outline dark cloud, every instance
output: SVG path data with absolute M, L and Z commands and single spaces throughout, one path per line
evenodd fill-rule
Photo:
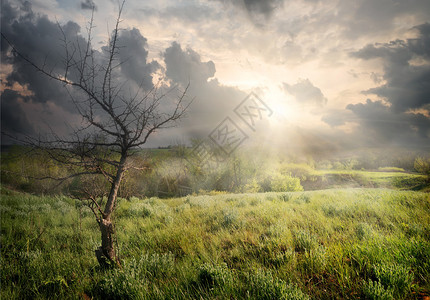
M 94 10 L 92 9 L 97 10 L 97 6 L 95 5 L 94 1 L 90 0 L 86 0 L 81 2 L 81 9 Z
M 20 53 L 55 76 L 65 75 L 65 49 L 63 41 L 65 36 L 69 44 L 69 54 L 74 53 L 77 60 L 84 54 L 82 49 L 86 49 L 87 41 L 81 34 L 81 30 L 79 25 L 71 21 L 63 25 L 50 21 L 47 16 L 34 14 L 28 1 L 19 7 L 3 0 L 1 6 L 1 31 Z M 12 108 L 22 108 L 16 111 L 17 116 L 6 117 L 4 123 L 12 122 L 18 130 L 30 125 L 23 120 L 21 111 L 29 111 L 30 103 L 39 107 L 38 113 L 47 116 L 53 116 L 59 111 L 66 111 L 71 120 L 62 120 L 66 123 L 78 122 L 75 118 L 77 112 L 70 95 L 75 99 L 84 99 L 82 93 L 72 88 L 66 89 L 63 84 L 49 78 L 41 73 L 18 55 L 11 53 L 11 48 L 2 37 L 1 46 L 2 63 L 10 66 L 12 71 L 7 74 L 3 82 L 9 92 L 3 92 L 9 101 L 5 107 L 5 113 L 14 115 Z M 148 90 L 153 87 L 151 74 L 160 67 L 156 62 L 148 62 L 147 41 L 136 28 L 128 30 L 122 30 L 118 39 L 119 51 L 117 58 L 121 67 L 114 70 L 112 77 L 123 85 L 117 86 L 124 95 L 118 95 L 126 97 L 130 94 L 134 95 L 138 89 Z M 102 51 L 90 49 L 94 55 L 95 70 L 102 70 L 95 74 L 94 82 L 97 86 L 103 79 L 103 70 L 100 66 L 106 65 L 107 56 Z M 18 97 L 11 97 L 11 90 L 16 86 L 21 86 L 26 92 L 27 97 L 21 97 L 22 102 L 18 103 Z M 68 71 L 68 80 L 77 80 L 79 73 L 71 67 Z M 40 122 L 48 123 L 54 120 L 44 120 L 40 115 Z M 56 111 L 52 111 L 55 107 Z
M 381 101 L 373 101 L 369 99 L 365 103 L 347 105 L 347 109 L 351 110 L 357 118 L 356 120 L 360 125 L 360 129 L 362 134 L 374 142 L 383 143 L 403 144 L 416 145 L 430 145 L 430 119 L 424 115 L 419 113 L 415 113 L 393 112 L 390 108 Z
M 403 18 L 412 17 L 419 20 L 424 20 L 428 19 L 428 13 L 430 10 L 430 1 L 424 0 L 411 0 L 407 1 L 391 0 L 358 0 L 356 1 L 340 1 L 336 8 L 336 12 L 333 16 L 332 21 L 343 27 L 343 35 L 353 39 L 365 35 L 371 35 L 375 33 L 388 32 L 395 28 L 399 19 Z
M 417 148 L 430 146 L 430 118 L 423 114 L 419 113 L 393 112 L 389 105 L 381 101 L 374 101 L 367 99 L 365 103 L 351 104 L 347 105 L 346 110 L 334 110 L 330 111 L 323 116 L 322 120 L 334 128 L 349 123 L 358 125 L 349 136 L 351 142 L 358 146 L 364 147 L 369 146 L 402 146 L 406 145 Z M 346 137 L 345 133 L 342 138 Z
M 30 7 L 26 6 L 25 9 L 14 9 L 8 2 L 2 1 L 2 24 L 1 28 L 2 32 L 14 45 L 22 54 L 47 70 L 55 74 L 64 74 L 64 69 L 63 65 L 64 57 L 64 49 L 61 41 L 63 37 L 57 24 L 51 21 L 45 16 L 39 16 L 33 13 Z M 49 101 L 53 101 L 69 110 L 74 108 L 70 100 L 69 95 L 62 85 L 47 78 L 40 73 L 36 72 L 34 68 L 22 58 L 16 55 L 9 55 L 10 48 L 7 42 L 2 39 L 2 57 L 4 62 L 12 65 L 13 71 L 6 76 L 6 84 L 11 86 L 15 82 L 25 87 L 33 93 L 32 100 L 39 103 L 45 103 Z M 83 47 L 86 41 L 79 34 L 80 28 L 75 22 L 69 22 L 61 27 L 68 40 L 77 42 Z M 3 18 L 4 14 L 12 10 L 14 10 L 14 20 L 9 17 Z
M 247 10 L 252 14 L 261 14 L 267 17 L 267 18 L 271 16 L 275 8 L 276 8 L 280 1 L 276 0 L 244 0 L 244 3 Z
M 326 104 L 327 100 L 319 88 L 314 86 L 308 79 L 302 79 L 297 82 L 298 83 L 291 85 L 283 82 L 283 87 L 285 91 L 294 96 L 299 103 L 304 104 L 309 104 L 313 105 L 322 106 Z
M 283 4 L 283 0 L 231 0 L 227 1 L 221 0 L 217 0 L 225 3 L 229 3 L 244 10 L 247 14 L 252 22 L 256 25 L 260 26 L 264 26 L 265 22 L 269 21 L 269 20 L 276 9 Z
M 384 65 L 384 73 L 383 78 L 386 83 L 380 86 L 366 90 L 362 93 L 369 94 L 374 94 L 388 101 L 391 105 L 392 110 L 396 112 L 403 112 L 412 109 L 418 109 L 428 107 L 430 100 L 430 24 L 426 23 L 415 27 L 419 33 L 419 37 L 414 39 L 392 41 L 388 43 L 369 45 L 356 52 L 352 53 L 352 56 L 367 60 L 377 58 L 382 60 Z M 413 63 L 413 59 L 419 59 L 425 62 L 417 65 Z
M 171 46 L 167 48 L 164 55 L 164 59 L 167 67 L 166 74 L 169 78 L 178 83 L 186 85 L 190 82 L 197 85 L 205 84 L 208 80 L 208 79 L 213 77 L 215 73 L 215 66 L 212 61 L 204 62 L 201 61 L 200 55 L 193 50 L 189 48 L 187 50 L 183 51 L 179 43 L 173 42 Z
M 414 27 L 420 34 L 419 38 L 413 39 L 409 39 L 408 41 L 408 45 L 412 52 L 416 54 L 417 55 L 422 56 L 428 59 L 430 59 L 430 23 L 425 23 Z
M 189 88 L 188 93 L 195 98 L 188 112 L 188 116 L 181 124 L 181 134 L 185 134 L 187 138 L 200 137 L 205 137 L 226 117 L 233 114 L 234 108 L 246 97 L 245 93 L 238 89 L 220 84 L 217 79 L 213 78 L 215 74 L 215 64 L 211 61 L 202 61 L 200 55 L 190 48 L 186 49 L 182 49 L 178 43 L 174 42 L 164 53 L 164 59 L 166 66 L 166 74 L 173 84 L 178 84 L 183 87 L 189 84 Z
M 374 80 L 375 83 L 385 82 L 382 85 L 363 91 L 364 94 L 372 94 L 378 96 L 381 100 L 374 101 L 369 99 L 364 103 L 350 104 L 346 107 L 349 112 L 342 114 L 338 111 L 330 112 L 323 116 L 322 120 L 333 127 L 343 125 L 348 122 L 354 123 L 358 126 L 353 135 L 365 145 L 408 145 L 412 147 L 430 146 L 430 120 L 429 116 L 430 100 L 430 66 L 429 53 L 430 25 L 426 23 L 415 27 L 419 34 L 417 38 L 405 40 L 397 40 L 386 43 L 380 43 L 369 45 L 351 54 L 354 57 L 367 60 L 374 59 L 380 59 L 383 63 L 383 72 L 382 81 L 378 75 L 378 80 Z
M 1 126 L 2 132 L 10 134 L 21 134 L 30 135 L 34 133 L 34 131 L 27 118 L 18 100 L 25 98 L 15 91 L 10 89 L 5 89 L 1 95 Z
M 118 44 L 121 50 L 118 57 L 121 62 L 121 71 L 127 79 L 134 81 L 137 85 L 142 86 L 143 90 L 148 90 L 153 87 L 152 78 L 152 74 L 161 66 L 155 61 L 147 64 L 148 51 L 146 50 L 147 44 L 147 39 L 143 37 L 138 29 L 134 28 L 130 30 L 122 30 L 118 40 Z

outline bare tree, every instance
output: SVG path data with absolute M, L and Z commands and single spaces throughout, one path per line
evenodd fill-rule
M 61 26 L 58 26 L 62 33 L 64 49 L 64 72 L 60 74 L 54 72 L 44 65 L 37 64 L 17 49 L 2 33 L 2 37 L 9 43 L 13 53 L 23 59 L 44 76 L 64 85 L 83 120 L 81 128 L 74 129 L 73 135 L 64 138 L 52 133 L 48 139 L 32 138 L 27 139 L 28 143 L 46 153 L 53 159 L 69 168 L 71 174 L 62 178 L 54 178 L 62 182 L 73 177 L 82 176 L 88 185 L 79 191 L 77 196 L 88 203 L 98 222 L 101 234 L 101 246 L 95 252 L 100 265 L 112 264 L 120 264 L 114 245 L 114 228 L 112 217 L 116 207 L 119 188 L 122 180 L 130 168 L 137 168 L 131 162 L 131 158 L 153 133 L 160 129 L 173 126 L 177 120 L 182 118 L 191 101 L 186 101 L 186 94 L 188 86 L 171 100 L 168 105 L 164 102 L 170 94 L 162 93 L 155 87 L 145 92 L 141 86 L 131 93 L 130 91 L 125 92 L 126 82 L 119 82 L 117 74 L 122 62 L 118 58 L 121 48 L 118 43 L 121 18 L 124 2 L 121 2 L 115 26 L 102 55 L 92 49 L 93 14 L 88 26 L 86 45 L 78 41 L 69 41 Z M 95 180 L 88 180 L 88 176 L 103 177 L 109 184 L 108 192 Z

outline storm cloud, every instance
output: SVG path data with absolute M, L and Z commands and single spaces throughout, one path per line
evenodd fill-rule
M 430 24 L 426 23 L 413 28 L 418 31 L 418 38 L 403 40 L 398 39 L 387 43 L 370 44 L 350 55 L 354 57 L 365 60 L 378 59 L 383 63 L 382 85 L 362 91 L 365 95 L 374 95 L 381 100 L 375 100 L 367 99 L 365 103 L 350 104 L 345 107 L 354 114 L 353 119 L 348 121 L 356 122 L 359 126 L 358 130 L 365 134 L 368 140 L 399 144 L 429 145 L 430 131 L 430 54 L 429 42 L 430 38 Z M 347 118 L 338 118 L 333 114 L 328 114 L 323 117 L 323 121 L 333 126 L 345 125 Z
M 264 26 L 266 22 L 270 20 L 275 10 L 283 4 L 283 0 L 263 0 L 265 1 L 257 0 L 234 0 L 224 1 L 218 0 L 224 3 L 229 3 L 245 12 L 251 21 L 256 25 L 260 27 Z
M 147 39 L 143 37 L 138 29 L 133 28 L 130 30 L 125 30 L 121 31 L 118 41 L 119 48 L 121 49 L 118 54 L 118 58 L 121 62 L 121 71 L 127 79 L 133 81 L 145 90 L 149 90 L 153 87 L 152 74 L 160 68 L 160 65 L 155 61 L 147 62 L 148 57 L 147 44 Z
M 202 138 L 209 134 L 224 118 L 232 114 L 235 107 L 245 98 L 247 94 L 237 88 L 220 84 L 218 80 L 214 77 L 216 70 L 213 61 L 202 61 L 200 55 L 191 48 L 183 49 L 177 42 L 173 42 L 170 47 L 166 49 L 163 55 L 166 67 L 166 76 L 171 80 L 173 84 L 178 84 L 184 87 L 189 86 L 189 95 L 192 95 L 195 99 L 190 108 L 188 116 L 183 122 L 182 130 L 184 135 L 188 138 Z
M 22 96 L 17 92 L 10 89 L 5 89 L 1 96 L 1 125 L 2 131 L 7 133 L 14 134 L 18 134 L 31 135 L 35 133 L 28 120 L 25 113 L 21 107 L 20 103 L 16 100 L 26 98 Z
M 83 9 L 92 10 L 94 10 L 92 9 L 97 10 L 97 6 L 95 5 L 94 1 L 90 0 L 86 0 L 81 2 L 81 8 Z
M 64 48 L 61 42 L 63 38 L 61 31 L 56 23 L 52 22 L 45 16 L 35 15 L 26 1 L 21 9 L 13 8 L 8 2 L 2 2 L 1 28 L 2 32 L 14 45 L 23 55 L 54 74 L 64 74 L 63 61 Z M 73 109 L 68 93 L 61 84 L 49 80 L 36 71 L 31 65 L 19 56 L 15 55 L 8 55 L 11 49 L 7 42 L 2 39 L 2 53 L 3 63 L 12 65 L 12 71 L 6 77 L 6 85 L 10 86 L 14 83 L 18 83 L 22 86 L 27 88 L 32 93 L 31 100 L 39 103 L 45 103 L 49 101 L 53 101 L 69 110 Z M 70 40 L 76 41 L 79 45 L 85 45 L 85 40 L 79 35 L 80 31 L 80 27 L 74 22 L 69 22 L 61 27 L 66 37 Z M 8 17 L 4 14 L 12 12 Z
M 166 75 L 176 83 L 180 83 L 184 86 L 191 82 L 195 85 L 201 85 L 207 83 L 208 79 L 213 77 L 216 71 L 213 61 L 202 62 L 199 54 L 190 48 L 183 50 L 177 42 L 173 42 L 171 46 L 167 48 L 164 54 L 164 59 L 166 66 Z
M 369 99 L 364 103 L 352 105 L 351 104 L 346 107 L 350 110 L 357 116 L 360 125 L 359 130 L 373 142 L 377 141 L 380 143 L 394 144 L 398 145 L 407 144 L 417 146 L 427 142 L 430 137 L 430 119 L 424 115 L 419 113 L 413 113 L 393 112 L 388 105 L 384 105 L 382 101 L 373 101 Z
M 415 27 L 419 33 L 419 37 L 415 39 L 401 40 L 397 40 L 386 43 L 372 45 L 368 45 L 356 52 L 352 53 L 353 56 L 366 60 L 373 59 L 381 59 L 384 66 L 384 72 L 383 79 L 387 82 L 380 86 L 363 91 L 366 94 L 374 94 L 388 101 L 394 111 L 399 112 L 407 111 L 410 109 L 418 109 L 423 108 L 427 109 L 430 102 L 430 55 L 430 24 L 426 23 Z M 414 61 L 421 60 L 421 64 L 415 65 Z
M 70 21 L 63 25 L 58 24 L 50 20 L 44 15 L 35 14 L 27 1 L 20 6 L 15 6 L 5 1 L 2 4 L 1 17 L 2 33 L 22 55 L 55 76 L 61 76 L 66 74 L 65 63 L 66 55 L 65 46 L 67 42 L 69 54 L 74 53 L 76 59 L 82 56 L 87 43 L 86 39 L 82 35 L 80 25 Z M 2 131 L 11 130 L 17 132 L 35 132 L 34 127 L 38 124 L 32 124 L 25 118 L 25 113 L 37 114 L 25 108 L 27 103 L 41 106 L 40 111 L 44 111 L 49 114 L 53 104 L 58 109 L 67 111 L 70 115 L 77 114 L 76 107 L 71 99 L 82 97 L 77 91 L 65 88 L 63 84 L 51 79 L 39 72 L 22 57 L 13 53 L 10 45 L 2 38 L 1 56 L 3 64 L 10 66 L 11 70 L 5 77 L 4 83 L 5 89 L 2 93 Z M 152 74 L 161 67 L 156 61 L 148 61 L 147 41 L 136 28 L 122 30 L 118 39 L 120 68 L 112 75 L 120 82 L 124 82 L 122 87 L 124 91 L 133 92 L 140 88 L 146 91 L 153 89 Z M 103 65 L 107 56 L 103 52 L 105 48 L 100 50 L 92 49 L 96 65 Z M 68 72 L 68 78 L 75 81 L 79 75 L 72 67 Z M 25 97 L 19 92 L 12 90 L 17 83 L 25 93 Z M 95 77 L 96 82 L 103 73 L 99 72 Z M 66 123 L 73 120 L 62 120 Z

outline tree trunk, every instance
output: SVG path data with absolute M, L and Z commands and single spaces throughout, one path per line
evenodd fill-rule
M 99 224 L 101 233 L 102 241 L 102 246 L 95 250 L 95 253 L 100 266 L 104 267 L 108 267 L 113 265 L 119 265 L 119 261 L 115 251 L 113 235 L 114 235 L 114 230 L 112 222 L 110 220 L 102 219 Z
M 97 259 L 99 263 L 102 267 L 108 267 L 114 265 L 121 265 L 115 251 L 113 235 L 114 235 L 114 229 L 113 224 L 111 220 L 111 216 L 115 207 L 118 192 L 120 184 L 124 174 L 127 155 L 126 153 L 121 156 L 121 158 L 114 181 L 112 183 L 111 188 L 106 205 L 104 211 L 103 218 L 100 220 L 99 225 L 101 233 L 102 242 L 102 246 L 98 248 L 95 252 Z

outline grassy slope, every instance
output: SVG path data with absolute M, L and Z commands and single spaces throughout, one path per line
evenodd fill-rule
M 116 216 L 120 254 L 124 263 L 123 270 L 99 271 L 93 252 L 99 242 L 97 227 L 89 210 L 77 207 L 73 200 L 63 197 L 38 197 L 2 189 L 1 208 L 1 299 L 28 298 L 79 298 L 84 294 L 98 298 L 198 299 L 219 298 L 280 299 L 283 295 L 293 299 L 306 299 L 306 294 L 315 299 L 354 298 L 366 296 L 370 299 L 413 298 L 430 292 L 430 195 L 419 192 L 381 189 L 342 189 L 307 192 L 200 196 L 162 200 L 156 198 L 121 200 Z

